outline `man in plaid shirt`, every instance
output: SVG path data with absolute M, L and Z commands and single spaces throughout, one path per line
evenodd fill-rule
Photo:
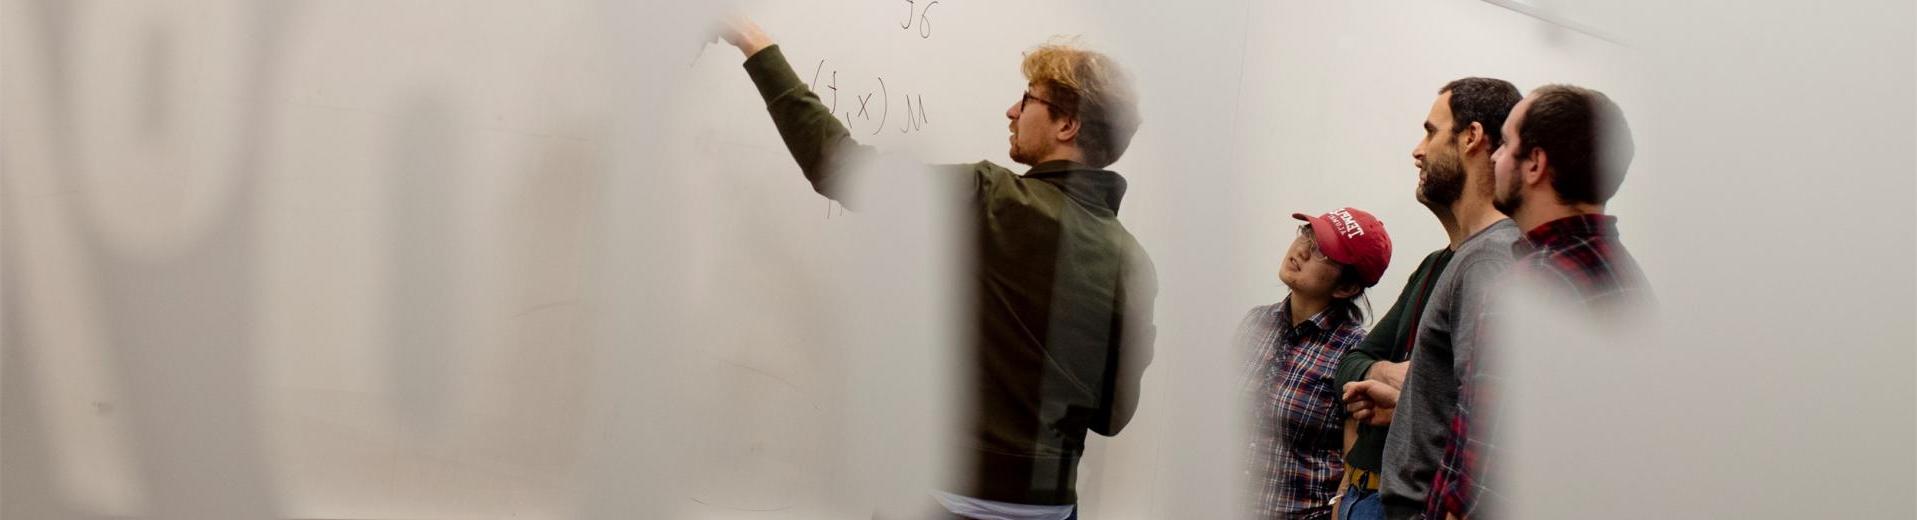
M 1549 296 L 1574 303 L 1605 324 L 1652 301 L 1647 279 L 1618 239 L 1615 217 L 1603 214 L 1605 203 L 1615 194 L 1629 166 L 1634 149 L 1627 122 L 1618 106 L 1600 91 L 1565 85 L 1546 85 L 1519 103 L 1506 121 L 1505 142 L 1494 154 L 1495 205 L 1527 232 L 1513 247 L 1516 258 L 1511 280 L 1552 291 Z M 1428 496 L 1426 518 L 1499 517 L 1501 494 L 1495 478 L 1498 373 L 1495 369 L 1498 345 L 1484 349 L 1467 370 L 1444 459 Z

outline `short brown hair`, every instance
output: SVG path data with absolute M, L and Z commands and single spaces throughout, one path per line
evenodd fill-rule
M 1077 143 L 1091 167 L 1105 167 L 1123 155 L 1141 122 L 1137 112 L 1137 99 L 1128 73 L 1106 55 L 1078 47 L 1068 40 L 1055 40 L 1026 52 L 1021 69 L 1028 82 L 1045 86 L 1053 104 L 1045 105 L 1053 118 L 1077 118 L 1080 128 Z
M 1552 172 L 1551 183 L 1559 198 L 1566 203 L 1604 204 L 1616 193 L 1634 156 L 1634 145 L 1627 122 L 1620 108 L 1607 95 L 1594 90 L 1568 85 L 1546 85 L 1535 90 L 1530 104 L 1518 124 L 1519 157 L 1526 156 L 1536 149 L 1544 149 Z

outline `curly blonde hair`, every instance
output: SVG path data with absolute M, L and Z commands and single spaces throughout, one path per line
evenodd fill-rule
M 1073 39 L 1056 38 L 1025 53 L 1021 69 L 1030 84 L 1044 85 L 1052 98 L 1048 110 L 1054 118 L 1076 118 L 1081 126 L 1077 142 L 1090 166 L 1102 168 L 1116 161 L 1128 147 L 1141 122 L 1137 108 L 1137 99 L 1130 76 L 1123 68 L 1106 55 L 1079 47 Z

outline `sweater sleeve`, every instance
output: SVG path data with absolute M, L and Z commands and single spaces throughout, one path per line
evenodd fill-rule
M 882 155 L 873 147 L 858 143 L 848 130 L 812 90 L 794 72 L 778 45 L 766 48 L 748 58 L 743 65 L 764 101 L 784 144 L 816 192 L 840 203 L 849 209 L 861 209 L 866 205 L 849 200 L 856 182 L 852 178 L 867 167 L 877 165 Z M 951 183 L 945 187 L 965 199 L 975 200 L 990 189 L 992 172 L 1004 169 L 987 162 L 969 164 L 927 165 L 926 169 L 939 174 Z
M 748 58 L 743 65 L 761 95 L 786 147 L 815 191 L 844 205 L 850 209 L 856 209 L 845 198 L 849 182 L 845 177 L 857 170 L 855 166 L 876 156 L 876 150 L 853 140 L 849 132 L 790 67 L 779 46 L 775 45 L 766 48 Z
M 1337 387 L 1341 389 L 1347 383 L 1364 380 L 1369 369 L 1378 361 L 1390 361 L 1389 357 L 1395 346 L 1402 344 L 1401 338 L 1397 333 L 1408 303 L 1406 297 L 1413 289 L 1412 285 L 1418 277 L 1414 274 L 1398 300 L 1383 316 L 1361 343 L 1344 355 L 1336 371 L 1335 378 Z
M 1458 374 L 1461 382 L 1478 350 L 1478 344 L 1484 339 L 1479 328 L 1483 325 L 1481 318 L 1485 313 L 1488 301 L 1493 292 L 1491 288 L 1513 262 L 1509 255 L 1484 255 L 1461 267 L 1458 301 L 1453 310 L 1454 327 L 1451 334 L 1454 374 Z
M 1442 251 L 1430 253 L 1407 279 L 1396 300 L 1361 343 L 1348 352 L 1341 360 L 1335 374 L 1335 381 L 1338 388 L 1348 383 L 1364 380 L 1371 366 L 1380 361 L 1392 361 L 1392 355 L 1400 345 L 1405 343 L 1404 333 L 1416 334 L 1416 331 L 1402 331 L 1404 316 L 1413 306 L 1417 285 L 1432 267 Z

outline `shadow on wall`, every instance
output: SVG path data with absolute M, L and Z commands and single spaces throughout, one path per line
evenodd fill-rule
M 217 179 L 232 183 L 205 230 L 163 255 L 128 255 L 90 209 L 99 206 L 80 184 L 91 178 L 120 173 L 89 171 L 88 160 L 113 151 L 92 149 L 107 130 L 80 116 L 78 62 L 87 37 L 75 3 L 41 0 L 28 7 L 42 54 L 43 121 L 36 121 L 50 139 L 50 176 L 66 195 L 59 202 L 78 242 L 79 274 L 92 293 L 80 299 L 95 303 L 106 362 L 101 366 L 120 387 L 136 479 L 148 518 L 269 518 L 277 515 L 279 502 L 258 434 L 251 352 L 255 335 L 249 314 L 255 309 L 255 197 L 264 151 L 273 149 L 269 101 L 280 88 L 282 54 L 296 24 L 294 10 L 284 3 L 249 3 L 245 18 L 242 98 L 222 138 L 235 144 Z M 0 320 L 5 320 L 5 388 L 0 390 L 0 422 L 9 425 L 0 441 L 6 471 L 0 473 L 0 515 L 9 518 L 84 518 L 97 514 L 70 500 L 57 483 L 52 439 L 45 435 L 51 400 L 35 394 L 45 383 L 35 380 L 37 357 L 68 345 L 32 344 L 34 322 L 22 319 L 31 303 L 17 289 L 0 293 Z M 157 29 L 145 42 L 147 85 L 132 86 L 145 94 L 135 123 L 150 140 L 178 134 L 181 123 L 166 86 L 175 34 Z M 8 227 L 0 248 L 0 279 L 13 288 L 32 274 L 22 272 L 20 229 Z M 10 227 L 20 223 L 18 190 L 3 189 L 0 196 Z M 182 180 L 170 186 L 182 190 L 201 189 Z M 17 184 L 10 175 L 0 183 Z
M 446 427 L 445 410 L 454 367 L 449 361 L 459 350 L 459 309 L 467 299 L 459 297 L 462 252 L 457 236 L 459 192 L 445 187 L 461 185 L 461 173 L 466 171 L 455 155 L 461 137 L 450 119 L 453 111 L 433 95 L 420 95 L 400 111 L 401 128 L 391 145 L 392 169 L 385 178 L 396 186 L 387 191 L 395 230 L 387 247 L 391 267 L 384 320 L 387 324 L 388 380 L 396 402 L 393 420 L 407 422 L 430 434 Z

